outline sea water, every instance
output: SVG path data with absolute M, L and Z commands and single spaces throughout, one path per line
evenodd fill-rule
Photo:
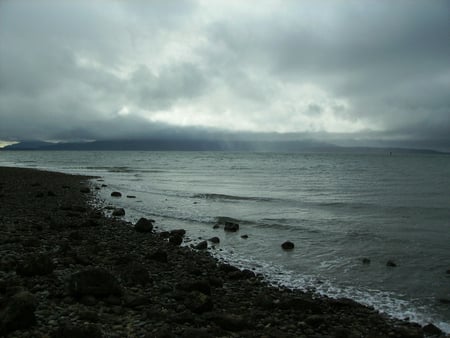
M 450 333 L 450 275 L 445 272 L 450 269 L 450 156 L 437 154 L 377 153 L 239 153 L 217 152 L 122 152 L 115 151 L 94 152 L 4 152 L 0 153 L 0 165 L 31 167 L 64 172 L 100 176 L 105 182 L 93 180 L 96 185 L 107 184 L 98 194 L 108 204 L 125 208 L 128 220 L 134 222 L 140 217 L 154 218 L 160 230 L 185 228 L 192 243 L 215 236 L 222 242 L 209 250 L 217 257 L 264 274 L 270 282 L 311 291 L 333 297 L 348 297 L 398 318 L 406 318 L 423 324 L 431 322 Z M 212 227 L 225 216 L 240 224 L 240 230 L 233 234 Z M 279 247 L 287 239 L 295 244 L 295 250 L 286 252 Z M 111 191 L 122 191 L 122 198 L 110 198 Z M 387 267 L 387 260 L 393 260 L 398 266 Z M 363 264 L 362 258 L 370 258 L 370 264 Z

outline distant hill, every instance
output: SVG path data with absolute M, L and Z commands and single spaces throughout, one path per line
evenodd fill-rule
M 149 139 L 147 140 L 108 140 L 87 142 L 57 143 L 53 143 L 41 141 L 24 141 L 11 145 L 7 146 L 0 150 L 8 150 L 13 151 L 28 150 L 53 151 L 58 150 L 63 151 L 118 151 L 116 150 L 129 151 L 133 150 L 142 151 L 247 151 L 270 152 L 330 152 L 355 153 L 442 153 L 438 151 L 423 149 L 399 148 L 354 147 L 349 147 L 337 146 L 332 144 L 310 140 L 284 141 L 255 141 L 233 140 L 211 140 L 189 139 L 185 140 L 155 139 Z

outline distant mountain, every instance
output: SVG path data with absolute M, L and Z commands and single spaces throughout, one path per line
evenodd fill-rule
M 337 146 L 332 144 L 310 140 L 283 141 L 279 140 L 265 141 L 231 140 L 169 139 L 149 139 L 145 140 L 108 140 L 87 142 L 59 143 L 53 143 L 41 141 L 24 141 L 11 145 L 7 146 L 0 150 L 39 150 L 44 151 L 48 150 L 95 151 L 109 151 L 118 150 L 127 151 L 131 150 L 146 151 L 246 151 L 269 152 L 322 152 L 363 153 L 441 153 L 438 151 L 423 149 L 376 147 L 351 147 Z

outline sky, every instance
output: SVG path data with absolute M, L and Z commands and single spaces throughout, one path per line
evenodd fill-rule
M 450 150 L 450 1 L 391 0 L 262 0 L 258 1 L 226 0 L 122 1 L 0 0 L 0 143 L 31 139 L 65 141 L 166 137 L 170 138 L 197 137 L 204 135 L 313 139 L 355 145 L 404 144 Z

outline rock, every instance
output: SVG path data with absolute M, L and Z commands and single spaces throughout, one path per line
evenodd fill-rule
M 187 281 L 181 282 L 177 285 L 177 289 L 182 290 L 187 292 L 196 291 L 200 292 L 206 295 L 211 295 L 211 288 L 208 280 L 195 280 L 193 281 Z
M 82 187 L 80 190 L 81 193 L 90 193 L 90 191 L 91 191 L 89 187 Z
M 111 193 L 111 197 L 120 197 L 123 195 L 119 192 L 115 191 Z
M 443 333 L 440 329 L 431 323 L 429 323 L 423 327 L 423 332 L 428 335 L 435 336 L 441 336 Z
M 440 298 L 439 301 L 440 303 L 445 304 L 450 304 L 450 299 L 444 298 Z
M 83 310 L 79 312 L 78 315 L 81 320 L 90 322 L 94 323 L 99 321 L 99 316 L 97 312 L 88 310 Z
M 93 268 L 72 274 L 69 278 L 68 287 L 70 294 L 78 298 L 88 294 L 97 297 L 105 297 L 111 295 L 121 295 L 121 288 L 116 278 L 109 272 L 103 269 L 97 268 Z
M 127 195 L 126 197 L 130 199 L 134 199 L 137 197 L 133 195 Z
M 93 219 L 89 219 L 87 220 L 81 224 L 81 227 L 96 227 L 100 226 L 100 224 L 97 220 Z
M 371 263 L 371 260 L 368 258 L 363 258 L 362 261 L 362 263 L 367 265 Z
M 239 230 L 239 224 L 231 222 L 225 222 L 224 225 L 224 231 L 229 232 L 235 232 Z
M 81 338 L 79 337 L 87 338 L 100 338 L 104 337 L 104 336 L 101 330 L 97 325 L 93 324 L 87 324 L 82 325 L 82 324 L 76 326 L 69 323 L 64 323 L 66 324 L 61 325 L 57 330 L 52 333 L 51 338 Z
M 5 301 L 0 302 L 0 335 L 2 336 L 19 329 L 25 329 L 34 325 L 36 321 L 35 315 L 35 311 L 37 304 L 35 297 L 30 293 L 26 291 L 20 291 Z
M 446 274 L 450 274 L 450 269 L 448 269 L 447 271 L 446 269 Z
M 213 237 L 209 239 L 209 241 L 215 244 L 216 244 L 220 243 L 220 239 L 217 237 Z
M 157 250 L 151 253 L 146 255 L 146 258 L 152 260 L 159 261 L 157 262 L 167 263 L 168 261 L 168 257 L 167 252 L 161 249 L 157 249 Z
M 208 246 L 207 241 L 202 241 L 200 242 L 196 245 L 194 247 L 195 249 L 200 250 L 206 250 Z
M 218 325 L 223 329 L 229 331 L 235 332 L 244 330 L 250 328 L 250 325 L 248 321 L 244 319 L 244 317 L 239 315 L 229 314 L 224 314 L 217 316 L 214 320 L 216 323 Z
M 193 291 L 189 293 L 188 297 L 185 298 L 185 306 L 193 312 L 199 314 L 206 312 L 212 311 L 213 307 L 213 303 L 211 298 L 210 296 L 198 291 Z
M 52 191 L 48 191 L 47 194 L 47 196 L 51 197 L 55 197 L 57 195 Z
M 285 241 L 281 246 L 283 250 L 290 250 L 294 249 L 294 243 L 293 243 L 290 241 Z
M 0 270 L 5 271 L 10 271 L 15 269 L 17 264 L 17 259 L 15 255 L 9 254 L 3 254 L 0 258 Z
M 240 237 L 243 239 L 248 239 L 249 236 L 246 234 L 245 234 Z
M 54 265 L 51 258 L 46 254 L 38 254 L 40 255 L 30 256 L 26 257 L 23 261 L 18 264 L 16 268 L 16 273 L 19 275 L 29 277 L 39 275 L 44 275 L 52 273 L 54 269 Z
M 177 235 L 182 237 L 186 234 L 186 230 L 182 229 L 175 229 L 170 231 L 170 235 Z
M 213 229 L 219 229 L 220 228 L 220 224 L 215 224 L 213 227 Z
M 151 279 L 148 271 L 146 267 L 139 263 L 134 263 L 126 267 L 125 271 L 123 271 L 121 276 L 123 281 L 127 286 L 131 286 L 140 285 L 144 286 L 149 283 L 150 283 Z
M 240 271 L 239 268 L 236 267 L 226 263 L 223 263 L 219 265 L 219 270 L 223 271 L 227 273 L 237 272 Z
M 125 210 L 122 208 L 115 208 L 112 213 L 112 216 L 118 216 L 118 217 L 126 215 L 125 214 Z
M 41 198 L 44 197 L 44 193 L 43 192 L 40 192 L 36 193 L 35 197 L 37 198 Z
M 140 218 L 135 225 L 134 228 L 137 232 L 146 233 L 151 232 L 153 229 L 153 224 L 154 220 L 150 219 L 142 218 Z
M 386 264 L 386 266 L 391 267 L 395 267 L 398 265 L 392 260 L 388 260 Z
M 169 238 L 169 243 L 170 243 L 177 246 L 182 245 L 180 244 L 184 241 L 183 240 L 182 236 L 178 235 L 170 235 Z

